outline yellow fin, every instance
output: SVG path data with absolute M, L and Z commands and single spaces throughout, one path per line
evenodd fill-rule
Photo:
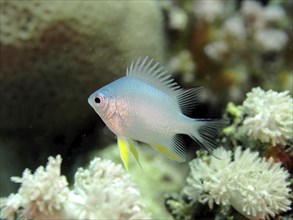
M 129 146 L 130 150 L 135 158 L 140 167 L 142 168 L 142 167 L 139 161 L 139 157 L 137 151 L 135 147 L 135 142 L 131 141 L 129 141 Z
M 120 152 L 120 156 L 127 171 L 128 171 L 129 159 L 129 147 L 128 143 L 124 138 L 120 137 L 118 137 L 118 145 Z
M 135 142 L 131 140 L 120 137 L 118 137 L 118 145 L 120 152 L 120 156 L 127 171 L 128 171 L 129 161 L 129 149 L 135 158 L 137 162 L 140 166 L 142 169 L 141 163 L 140 165 L 138 153 L 135 147 Z
M 173 152 L 166 146 L 155 144 L 151 144 L 151 146 L 161 153 L 168 157 L 169 159 L 180 162 L 184 161 L 180 156 Z

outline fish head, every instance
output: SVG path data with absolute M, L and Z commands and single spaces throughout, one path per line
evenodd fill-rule
M 115 114 L 116 110 L 116 103 L 115 99 L 108 89 L 103 87 L 95 92 L 89 96 L 88 101 L 89 104 L 102 119 L 105 122 Z
M 103 87 L 95 92 L 88 98 L 88 102 L 91 106 L 96 112 L 111 131 L 118 136 L 125 135 L 125 134 L 129 120 L 128 108 L 128 104 L 125 100 L 125 86 L 123 84 L 127 78 L 123 77 Z

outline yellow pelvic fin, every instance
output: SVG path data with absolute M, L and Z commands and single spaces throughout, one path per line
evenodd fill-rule
M 175 161 L 182 162 L 183 160 L 179 155 L 174 152 L 173 152 L 166 146 L 155 144 L 151 144 L 152 147 L 161 153 L 166 156 L 170 159 Z
M 127 171 L 128 171 L 129 159 L 129 147 L 127 142 L 124 138 L 120 137 L 118 137 L 118 145 L 120 152 L 120 156 Z
M 129 146 L 130 150 L 135 158 L 140 167 L 142 168 L 142 167 L 139 161 L 139 156 L 137 151 L 135 147 L 135 142 L 131 141 L 129 141 Z
M 138 153 L 135 147 L 135 142 L 131 140 L 128 140 L 124 138 L 120 137 L 118 137 L 118 146 L 120 151 L 120 155 L 126 169 L 128 172 L 129 160 L 129 149 L 135 158 L 137 162 L 140 166 L 141 168 L 141 165 L 139 161 L 139 158 Z

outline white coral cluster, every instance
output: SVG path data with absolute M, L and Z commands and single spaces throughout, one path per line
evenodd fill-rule
M 39 167 L 33 175 L 29 169 L 25 170 L 22 178 L 18 177 L 12 177 L 13 182 L 22 183 L 17 194 L 12 194 L 7 198 L 1 198 L 1 219 L 14 219 L 15 215 L 22 219 L 150 219 L 150 216 L 143 211 L 143 206 L 140 202 L 140 196 L 138 190 L 131 181 L 130 176 L 124 172 L 120 165 L 116 165 L 110 161 L 96 158 L 91 162 L 88 169 L 79 168 L 75 176 L 75 182 L 74 189 L 70 190 L 65 176 L 60 175 L 61 156 L 57 156 L 56 158 L 50 157 L 46 169 Z
M 233 157 L 231 151 L 228 151 L 223 148 L 219 148 L 214 152 L 220 159 L 211 156 L 207 158 L 199 158 L 190 162 L 190 173 L 187 179 L 187 185 L 184 189 L 185 194 L 187 194 L 190 199 L 204 204 L 207 203 L 212 210 L 215 202 L 218 205 L 230 205 L 235 208 L 238 212 L 250 219 L 263 219 L 273 217 L 282 212 L 290 210 L 290 189 L 289 174 L 286 170 L 282 168 L 280 163 L 274 163 L 272 159 L 267 160 L 259 157 L 258 153 L 252 152 L 248 149 L 243 152 L 239 146 L 235 151 Z
M 274 5 L 262 6 L 258 1 L 245 0 L 241 6 L 241 13 L 236 14 L 230 13 L 230 15 L 224 17 L 224 13 L 222 11 L 222 17 L 223 25 L 217 32 L 213 32 L 213 41 L 206 45 L 205 52 L 210 58 L 216 61 L 223 61 L 226 54 L 233 54 L 234 51 L 240 52 L 246 50 L 249 48 L 253 48 L 261 53 L 276 52 L 282 51 L 286 46 L 289 40 L 288 34 L 282 29 L 282 23 L 286 22 L 287 16 L 283 8 L 278 5 Z M 222 4 L 221 8 L 231 8 L 232 2 L 228 1 Z M 205 11 L 200 8 L 197 13 L 199 17 Z M 213 12 L 215 16 L 220 12 Z M 209 19 L 212 22 L 216 19 Z M 209 1 L 207 1 L 206 5 L 208 5 Z M 205 15 L 210 17 L 213 15 Z
M 59 216 L 64 208 L 65 203 L 67 200 L 69 190 L 67 181 L 65 176 L 60 175 L 61 156 L 57 156 L 57 158 L 49 157 L 49 161 L 46 168 L 42 166 L 37 169 L 33 175 L 29 169 L 24 170 L 22 177 L 11 177 L 12 181 L 16 183 L 21 183 L 20 187 L 17 194 L 11 194 L 7 199 L 1 199 L 1 218 L 8 219 L 13 219 L 14 214 L 17 213 L 25 219 L 40 218 L 50 218 L 54 217 Z
M 224 12 L 224 4 L 221 0 L 217 1 L 211 1 L 201 0 L 197 0 L 196 2 L 195 0 L 194 8 L 193 12 L 194 12 L 196 18 L 201 21 L 204 21 L 208 23 L 214 22 L 214 21 L 223 16 Z
M 90 164 L 89 168 L 86 170 L 80 168 L 75 175 L 75 183 L 74 190 L 70 192 L 69 197 L 70 204 L 67 207 L 68 212 L 72 218 L 77 216 L 81 219 L 150 219 L 150 216 L 146 214 L 142 211 L 143 207 L 141 202 L 139 200 L 140 194 L 138 190 L 134 185 L 130 179 L 130 175 L 125 173 L 121 166 L 122 165 L 116 165 L 110 161 L 103 161 L 99 158 L 95 158 Z
M 170 28 L 176 30 L 184 30 L 186 27 L 188 22 L 188 18 L 186 13 L 181 8 L 177 7 L 173 6 L 175 7 L 170 8 L 169 13 L 169 20 L 170 18 L 169 24 Z
M 218 41 L 214 41 L 205 46 L 204 50 L 207 55 L 212 59 L 216 61 L 220 61 L 222 60 L 224 55 L 228 52 L 229 52 L 229 44 L 226 42 L 222 40 L 216 40 Z
M 256 44 L 261 50 L 266 51 L 281 51 L 286 45 L 288 41 L 288 37 L 286 33 L 283 31 L 273 28 L 265 28 L 257 30 L 254 36 L 254 40 Z
M 277 28 L 279 23 L 286 20 L 286 14 L 283 8 L 276 5 L 269 5 L 263 8 L 260 3 L 256 1 L 244 1 L 241 9 L 243 17 L 247 25 L 250 25 L 248 30 L 252 30 L 253 35 L 252 37 L 255 44 L 258 49 L 265 52 L 278 52 L 282 50 L 286 45 L 289 39 L 288 34 L 281 29 Z
M 189 82 L 194 80 L 194 73 L 196 70 L 196 66 L 193 60 L 192 54 L 187 50 L 182 50 L 172 58 L 170 59 L 169 63 L 169 67 L 172 72 L 176 73 L 178 72 L 183 73 L 183 79 L 185 82 Z
M 286 16 L 286 14 L 283 8 L 276 4 L 270 4 L 266 6 L 263 7 L 260 2 L 251 0 L 247 0 L 242 2 L 241 11 L 246 21 L 252 24 L 254 28 L 261 28 L 265 27 L 268 23 L 277 23 L 283 20 Z
M 285 145 L 287 140 L 293 139 L 293 100 L 290 96 L 288 91 L 281 92 L 279 93 L 271 90 L 267 91 L 262 90 L 262 89 L 258 87 L 252 89 L 252 91 L 247 94 L 247 98 L 243 103 L 243 115 L 246 115 L 243 124 L 240 128 L 244 133 L 262 142 L 266 143 L 270 143 L 274 145 L 279 144 Z

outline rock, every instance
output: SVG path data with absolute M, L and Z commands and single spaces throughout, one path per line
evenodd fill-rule
M 41 136 L 45 133 L 52 135 L 74 132 L 90 120 L 95 120 L 96 116 L 88 105 L 87 96 L 101 86 L 123 75 L 127 66 L 131 61 L 139 56 L 150 55 L 161 61 L 164 57 L 164 38 L 161 13 L 156 1 L 146 1 L 142 2 L 132 1 L 72 1 L 68 2 L 60 1 L 21 1 L 1 1 L 1 17 L 0 21 L 1 27 L 0 39 L 1 45 L 1 78 L 0 91 L 1 105 L 0 112 L 1 118 L 0 133 L 4 134 L 19 131 L 26 135 Z

